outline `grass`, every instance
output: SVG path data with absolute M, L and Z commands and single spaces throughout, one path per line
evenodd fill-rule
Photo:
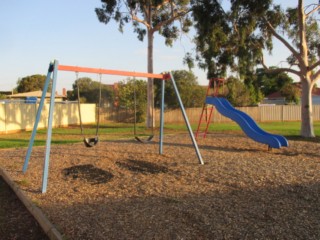
M 286 137 L 290 140 L 299 140 L 315 142 L 320 142 L 320 121 L 314 123 L 314 130 L 316 137 L 314 138 L 302 138 L 300 135 L 300 128 L 301 122 L 271 122 L 257 123 L 261 128 L 267 132 L 282 135 Z M 242 132 L 241 128 L 234 122 L 228 123 L 214 123 L 210 124 L 208 132 L 212 133 L 217 132 Z M 165 127 L 172 130 L 181 131 L 187 131 L 187 126 L 180 124 L 169 124 Z M 195 131 L 197 128 L 197 124 L 192 124 L 192 129 Z
M 24 179 L 17 181 L 15 181 L 18 185 L 23 186 L 28 186 L 29 184 L 28 180 Z
M 79 142 L 82 142 L 84 137 L 91 137 L 95 136 L 96 130 L 96 125 L 88 125 L 84 127 L 84 133 L 82 136 L 80 127 L 74 126 L 67 128 L 57 128 L 52 130 L 52 139 L 51 144 L 55 145 L 58 144 L 67 144 Z M 132 124 L 122 124 L 114 123 L 112 124 L 104 125 L 102 124 L 99 129 L 99 136 L 100 140 L 116 140 L 126 138 L 133 138 L 133 128 Z M 28 147 L 31 135 L 31 131 L 24 131 L 26 132 L 14 133 L 12 134 L 0 135 L 0 148 L 13 148 Z M 47 129 L 41 129 L 37 131 L 36 137 L 34 142 L 34 146 L 44 146 L 46 143 L 47 133 Z M 139 136 L 147 136 L 151 134 L 151 132 L 145 128 L 143 124 L 137 125 L 137 132 Z
M 292 140 L 296 139 L 309 141 L 320 142 L 320 122 L 314 122 L 314 130 L 317 137 L 313 139 L 302 139 L 300 136 L 300 122 L 269 122 L 267 123 L 259 123 L 259 126 L 267 132 L 283 135 Z M 101 140 L 114 140 L 126 138 L 133 138 L 133 128 L 132 124 L 116 123 L 110 124 L 102 124 L 99 129 L 99 136 Z M 83 136 L 81 135 L 79 127 L 71 127 L 67 128 L 57 128 L 52 130 L 52 144 L 67 144 L 79 142 L 82 142 Z M 28 147 L 31 132 L 19 132 L 21 133 L 9 134 L 0 136 L 0 148 L 13 148 Z M 217 132 L 241 132 L 241 128 L 234 122 L 228 123 L 212 123 L 208 131 L 212 133 Z M 165 124 L 165 134 L 172 133 L 178 133 L 185 132 L 187 128 L 185 124 L 179 123 L 181 124 Z M 34 146 L 43 146 L 46 144 L 47 132 L 46 128 L 37 131 L 36 140 L 35 138 Z M 151 131 L 146 129 L 142 123 L 137 126 L 137 132 L 139 136 L 147 136 L 151 134 Z M 84 131 L 84 136 L 89 137 L 94 136 L 96 131 L 94 124 L 90 126 L 85 126 Z M 195 132 L 197 128 L 197 124 L 192 124 L 192 128 Z M 159 129 L 155 129 L 155 134 L 158 134 Z

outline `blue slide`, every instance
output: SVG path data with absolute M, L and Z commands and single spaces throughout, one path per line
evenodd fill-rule
M 261 129 L 257 124 L 250 116 L 245 113 L 234 108 L 229 101 L 224 98 L 210 97 L 206 97 L 206 103 L 209 104 L 214 105 L 219 112 L 224 116 L 229 118 L 236 122 L 241 128 L 246 135 L 255 141 L 260 143 L 267 144 L 269 147 L 274 148 L 288 147 L 288 142 L 286 138 L 282 136 L 268 133 Z

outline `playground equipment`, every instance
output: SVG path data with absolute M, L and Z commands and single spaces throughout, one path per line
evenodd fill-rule
M 196 139 L 201 135 L 205 138 L 208 131 L 209 125 L 210 125 L 213 114 L 214 106 L 209 104 L 205 102 L 203 106 L 198 125 L 196 132 Z M 222 93 L 224 89 L 224 81 L 226 81 L 222 78 L 210 78 L 209 81 L 206 93 L 206 96 L 217 96 L 219 95 L 219 91 L 222 87 Z
M 223 115 L 231 119 L 237 123 L 241 128 L 246 135 L 255 141 L 265 144 L 267 144 L 269 149 L 274 148 L 288 147 L 288 143 L 287 139 L 282 136 L 268 133 L 261 129 L 257 124 L 250 116 L 243 112 L 234 108 L 229 101 L 224 98 L 212 97 L 206 97 L 206 103 L 214 105 L 219 112 Z
M 142 139 L 142 138 L 138 136 L 137 131 L 137 105 L 136 88 L 136 82 L 135 78 L 133 79 L 134 85 L 134 137 L 138 142 L 143 143 L 149 142 L 153 139 L 154 135 L 154 129 L 152 125 L 151 129 L 151 135 L 149 135 L 146 139 Z M 152 110 L 152 123 L 153 121 L 153 112 Z
M 81 134 L 83 137 L 83 141 L 86 147 L 92 147 L 96 145 L 99 141 L 99 136 L 98 136 L 100 121 L 100 115 L 101 97 L 101 74 L 99 74 L 100 78 L 99 91 L 98 112 L 96 128 L 95 136 L 90 138 L 84 136 L 84 129 L 82 121 L 81 107 L 80 100 L 80 87 L 78 83 L 77 81 L 77 98 L 78 108 L 79 118 L 80 124 Z M 78 72 L 76 72 L 76 80 L 78 80 Z
M 164 98 L 165 80 L 171 80 L 185 121 L 187 128 L 200 164 L 204 164 L 196 141 L 194 136 L 187 116 L 182 102 L 180 96 L 179 92 L 172 74 L 171 73 L 163 74 L 158 74 L 135 72 L 124 71 L 104 69 L 81 67 L 74 66 L 60 65 L 56 59 L 52 63 L 50 63 L 38 109 L 37 111 L 36 118 L 29 144 L 23 167 L 23 173 L 26 173 L 32 150 L 38 125 L 45 100 L 45 96 L 51 81 L 52 81 L 52 85 L 49 109 L 49 113 L 47 134 L 45 155 L 42 179 L 42 193 L 45 193 L 47 189 L 49 164 L 52 132 L 53 113 L 55 102 L 55 97 L 57 77 L 58 70 L 62 71 L 81 72 L 114 75 L 134 77 L 144 77 L 158 79 L 162 80 L 161 89 L 161 98 L 160 121 L 159 150 L 159 154 L 163 154 L 163 139 L 164 117 Z
M 209 118 L 206 122 L 206 128 L 204 133 L 206 134 L 209 126 L 210 122 L 212 116 L 213 106 L 224 116 L 229 118 L 236 122 L 241 128 L 246 135 L 255 141 L 268 145 L 268 149 L 286 147 L 288 147 L 288 142 L 286 138 L 282 136 L 268 133 L 261 129 L 255 121 L 247 114 L 241 111 L 234 108 L 228 100 L 222 97 L 218 97 L 218 88 L 212 95 L 208 94 L 208 89 L 205 104 L 207 109 L 207 105 L 211 105 Z M 196 136 L 198 136 L 198 132 L 200 128 L 200 124 L 203 117 L 203 111 L 201 115 Z M 211 86 L 211 81 L 218 81 L 214 79 L 209 81 L 209 89 Z M 212 86 L 218 87 L 221 85 L 215 84 Z M 220 83 L 224 81 L 218 80 Z

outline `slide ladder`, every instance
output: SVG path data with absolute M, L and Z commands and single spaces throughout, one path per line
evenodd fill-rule
M 202 112 L 201 112 L 195 136 L 196 140 L 200 136 L 204 137 L 205 138 L 208 131 L 209 125 L 210 125 L 213 114 L 214 106 L 205 102 L 203 105 Z M 213 78 L 209 79 L 209 82 L 206 93 L 206 97 L 212 96 L 216 96 L 218 95 L 220 86 L 223 85 L 224 79 L 220 78 Z

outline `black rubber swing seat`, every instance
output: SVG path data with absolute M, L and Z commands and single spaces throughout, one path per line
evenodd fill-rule
M 149 142 L 153 139 L 154 135 L 150 135 L 146 140 L 144 140 L 136 136 L 135 137 L 136 140 L 142 143 Z
M 84 138 L 83 141 L 86 147 L 94 147 L 99 142 L 99 138 L 96 136 L 97 137 L 89 138 Z

